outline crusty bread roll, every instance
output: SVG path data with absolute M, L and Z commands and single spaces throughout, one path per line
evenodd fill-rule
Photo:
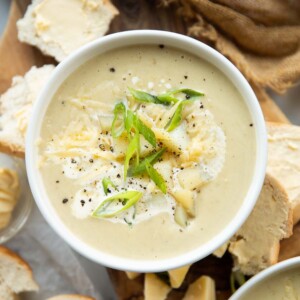
M 33 0 L 32 4 L 29 6 L 23 19 L 17 21 L 18 35 L 19 40 L 37 47 L 44 53 L 54 57 L 57 61 L 61 61 L 78 48 L 102 36 L 108 31 L 111 20 L 119 13 L 109 0 Z
M 244 224 L 230 241 L 229 252 L 233 255 L 235 267 L 243 273 L 247 275 L 253 275 L 270 266 L 278 261 L 278 257 L 280 244 L 280 240 L 289 237 L 292 233 L 293 224 L 292 217 L 292 211 L 286 191 L 278 181 L 271 176 L 267 174 L 263 186 L 262 190 L 255 206 L 252 212 Z
M 33 104 L 37 98 L 42 88 L 49 78 L 54 69 L 54 65 L 46 65 L 40 68 L 33 67 L 26 73 L 24 77 L 20 76 L 15 76 L 12 81 L 12 85 L 5 93 L 0 96 L 0 151 L 3 152 L 21 157 L 24 157 L 25 153 L 25 136 L 29 119 Z
M 16 295 L 22 292 L 29 291 L 34 291 L 38 290 L 38 286 L 33 277 L 32 271 L 29 265 L 19 256 L 5 247 L 0 246 L 0 299 L 7 300 L 14 300 Z
M 268 138 L 268 160 L 267 171 L 280 182 L 287 192 L 293 211 L 293 221 L 295 225 L 300 219 L 300 127 L 295 125 L 276 123 L 267 122 Z

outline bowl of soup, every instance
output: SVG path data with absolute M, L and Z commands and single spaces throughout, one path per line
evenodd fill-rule
M 230 300 L 250 300 L 254 299 L 259 300 L 267 300 L 298 299 L 300 294 L 300 257 L 296 257 L 282 262 L 275 265 L 265 270 L 258 274 L 253 277 L 248 281 L 231 296 Z
M 241 73 L 223 56 L 203 43 L 182 35 L 162 31 L 140 30 L 109 35 L 85 46 L 58 65 L 34 107 L 27 135 L 26 154 L 26 164 L 31 188 L 36 202 L 44 217 L 55 231 L 79 253 L 99 263 L 114 268 L 141 272 L 163 271 L 194 262 L 210 254 L 230 238 L 244 222 L 254 206 L 263 182 L 266 163 L 266 132 L 262 113 L 254 93 Z

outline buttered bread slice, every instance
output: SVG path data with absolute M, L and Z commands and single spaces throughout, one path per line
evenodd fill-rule
M 293 211 L 293 221 L 295 225 L 300 219 L 300 127 L 295 125 L 276 123 L 267 122 L 268 138 L 268 160 L 267 171 L 280 182 L 287 192 L 289 200 L 291 203 Z
M 33 0 L 32 4 L 29 6 L 23 19 L 17 21 L 18 35 L 19 40 L 37 47 L 44 53 L 54 57 L 57 61 L 61 61 L 76 49 L 104 35 L 108 30 L 111 21 L 118 13 L 117 9 L 107 0 Z
M 52 65 L 46 65 L 40 68 L 33 67 L 23 76 L 15 76 L 12 81 L 12 85 L 5 93 L 0 96 L 0 151 L 13 155 L 21 157 L 24 157 L 25 153 L 25 136 L 29 119 L 33 104 L 36 100 L 45 83 L 46 83 L 55 67 Z
M 292 210 L 289 202 L 287 193 L 280 183 L 274 178 L 267 173 L 262 190 L 255 206 L 251 214 L 243 225 L 231 240 L 229 248 L 229 252 L 233 255 L 235 268 L 247 275 L 253 275 L 270 266 L 278 261 L 278 257 L 280 244 L 280 240 L 289 237 L 292 233 L 293 222 L 292 221 Z

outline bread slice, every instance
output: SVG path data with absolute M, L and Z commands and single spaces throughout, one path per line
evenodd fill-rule
M 247 275 L 253 275 L 270 266 L 278 261 L 279 247 L 280 240 L 289 237 L 292 233 L 293 224 L 292 219 L 292 211 L 286 191 L 276 179 L 267 174 L 263 186 L 262 190 L 255 206 L 252 212 L 246 221 L 231 240 L 229 248 L 229 252 L 233 255 L 235 268 Z
M 287 124 L 275 123 L 267 123 L 268 137 L 268 160 L 267 171 L 281 183 L 285 190 L 286 190 L 293 209 L 293 221 L 295 225 L 300 219 L 300 126 Z
M 24 157 L 25 153 L 25 136 L 29 118 L 31 113 L 32 105 L 35 101 L 44 85 L 46 83 L 55 67 L 52 65 L 46 65 L 40 68 L 33 67 L 26 73 L 24 77 L 20 76 L 15 76 L 12 81 L 12 85 L 5 93 L 0 96 L 0 151 L 3 152 L 21 157 Z
M 46 300 L 95 300 L 94 298 L 87 296 L 79 295 L 75 295 L 69 294 L 67 295 L 60 295 L 49 298 Z
M 33 277 L 32 271 L 29 265 L 20 257 L 8 249 L 4 247 L 0 246 L 0 299 L 11 300 L 15 299 L 15 294 L 27 291 L 34 291 L 38 290 L 38 286 Z
M 33 0 L 32 4 L 29 5 L 24 17 L 17 22 L 18 34 L 19 40 L 37 47 L 45 54 L 52 56 L 59 62 L 68 56 L 72 52 L 82 46 L 102 36 L 108 31 L 110 23 L 114 17 L 118 14 L 118 10 L 107 0 Z

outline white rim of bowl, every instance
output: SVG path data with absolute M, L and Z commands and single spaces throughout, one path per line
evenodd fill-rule
M 189 264 L 206 257 L 231 238 L 237 230 L 244 222 L 254 207 L 262 186 L 265 174 L 267 155 L 267 139 L 264 119 L 257 98 L 245 78 L 231 62 L 218 52 L 210 47 L 194 39 L 180 34 L 154 30 L 136 30 L 112 34 L 101 38 L 90 43 L 77 50 L 57 66 L 49 80 L 39 96 L 33 108 L 26 139 L 26 165 L 30 186 L 35 200 L 43 216 L 51 226 L 71 247 L 84 256 L 94 261 L 115 269 L 143 272 L 157 272 L 177 268 Z M 85 62 L 94 57 L 109 50 L 132 45 L 141 45 L 144 44 L 158 45 L 163 44 L 192 53 L 213 64 L 230 79 L 245 101 L 253 121 L 256 138 L 256 160 L 254 169 L 253 178 L 243 203 L 230 223 L 217 235 L 200 247 L 186 253 L 166 259 L 156 260 L 137 260 L 118 257 L 94 248 L 83 242 L 66 227 L 56 213 L 44 191 L 42 181 L 38 171 L 36 156 L 37 151 L 36 142 L 38 138 L 43 117 L 52 98 L 57 89 L 70 74 Z
M 238 300 L 248 292 L 255 288 L 257 284 L 258 284 L 262 281 L 266 280 L 270 277 L 272 277 L 277 274 L 286 271 L 295 267 L 299 267 L 300 269 L 300 257 L 296 257 L 281 262 L 268 268 L 254 276 L 250 279 L 235 292 L 229 299 L 230 300 Z

